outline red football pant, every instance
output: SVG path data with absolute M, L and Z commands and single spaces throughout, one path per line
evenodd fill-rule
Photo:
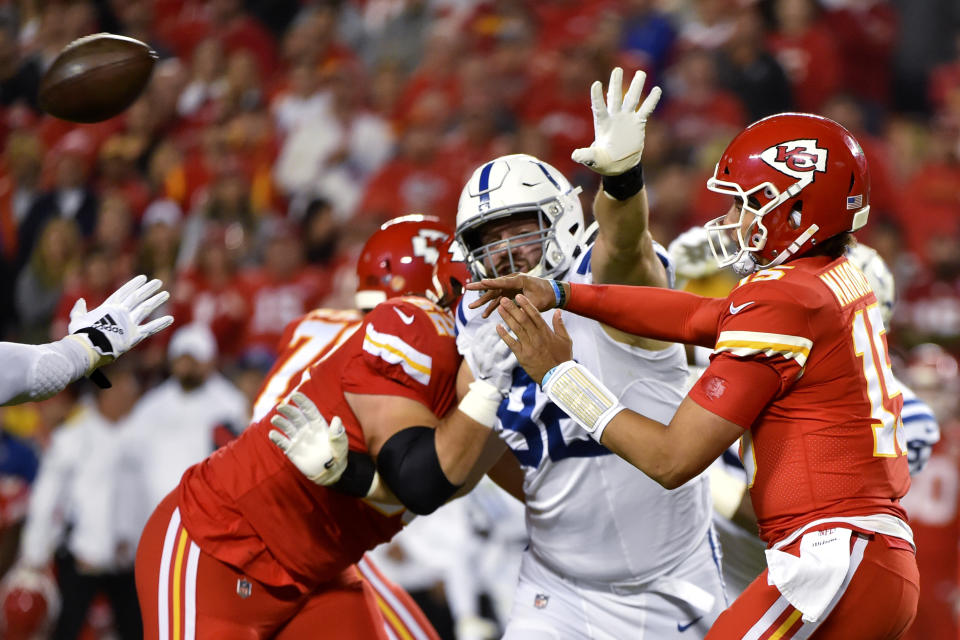
M 334 580 L 307 594 L 301 594 L 295 587 L 272 587 L 259 582 L 201 551 L 181 524 L 174 492 L 167 496 L 151 516 L 139 543 L 136 564 L 136 580 L 146 640 L 220 640 L 224 638 L 258 640 L 272 638 L 279 640 L 314 640 L 320 633 L 323 637 L 386 640 L 384 612 L 389 611 L 397 630 L 397 621 L 410 632 L 408 637 L 430 639 L 436 638 L 435 632 L 406 594 L 384 579 L 381 586 L 388 595 L 378 595 L 355 567 L 350 567 Z
M 800 613 L 782 597 L 774 585 L 767 585 L 767 570 L 760 574 L 731 606 L 721 614 L 707 635 L 707 640 L 799 640 L 808 638 L 846 640 L 890 640 L 901 638 L 909 627 L 916 613 L 919 591 L 919 575 L 914 554 L 908 550 L 889 546 L 882 536 L 853 535 L 850 568 L 837 596 L 817 623 L 803 623 Z M 796 551 L 799 541 L 786 550 Z
M 385 577 L 368 556 L 364 556 L 356 565 L 363 578 L 372 588 L 376 596 L 377 604 L 385 620 L 386 633 L 391 639 L 440 640 L 440 637 L 418 605 L 406 591 Z

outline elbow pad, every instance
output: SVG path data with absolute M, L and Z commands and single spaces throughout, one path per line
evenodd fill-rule
M 377 469 L 382 479 L 406 508 L 418 515 L 428 515 L 444 504 L 456 491 L 459 487 L 450 483 L 442 470 L 435 446 L 435 429 L 422 426 L 415 426 L 401 430 L 389 438 L 381 448 L 377 458 Z

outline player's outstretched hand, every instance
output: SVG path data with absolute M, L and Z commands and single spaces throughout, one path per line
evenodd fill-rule
M 502 298 L 514 298 L 519 294 L 523 294 L 539 311 L 545 311 L 557 307 L 557 298 L 551 280 L 520 274 L 513 274 L 466 284 L 466 289 L 471 290 L 484 291 L 479 299 L 469 304 L 469 308 L 474 309 L 487 305 L 482 314 L 484 318 L 489 317 L 497 307 Z
M 711 249 L 708 231 L 702 226 L 695 226 L 685 231 L 678 236 L 669 244 L 668 253 L 674 262 L 677 278 L 686 281 L 713 275 L 721 270 Z
M 173 322 L 173 317 L 169 315 L 141 324 L 161 305 L 169 298 L 169 293 L 161 290 L 162 282 L 156 278 L 148 282 L 146 276 L 139 275 L 126 283 L 110 296 L 99 306 L 88 312 L 84 298 L 78 299 L 71 311 L 68 333 L 85 335 L 98 358 L 93 368 L 107 364 L 131 349 L 144 339 L 170 326 Z
M 499 306 L 499 313 L 511 331 L 517 336 L 515 340 L 504 326 L 497 324 L 497 330 L 501 338 L 510 348 L 516 356 L 519 363 L 533 380 L 540 383 L 547 371 L 561 363 L 572 359 L 572 342 L 564 326 L 560 309 L 555 312 L 552 319 L 553 330 L 545 323 L 538 310 L 525 295 L 519 294 L 516 299 L 517 304 L 505 298 L 501 299 Z
M 595 133 L 595 139 L 589 148 L 578 148 L 572 154 L 572 159 L 603 175 L 619 175 L 634 167 L 640 162 L 645 140 L 645 126 L 648 118 L 656 106 L 661 96 L 661 89 L 655 86 L 641 105 L 640 100 L 646 75 L 643 71 L 636 71 L 625 97 L 622 91 L 623 70 L 619 66 L 611 72 L 606 99 L 604 103 L 602 82 L 596 80 L 591 87 L 591 101 Z
M 512 386 L 513 372 L 519 362 L 509 348 L 500 338 L 498 333 L 495 329 L 498 323 L 492 321 L 480 326 L 480 330 L 473 335 L 464 357 L 475 379 L 485 381 L 491 384 L 501 396 L 505 397 L 509 393 Z
M 292 403 L 284 402 L 277 406 L 278 414 L 271 417 L 271 424 L 279 430 L 269 430 L 268 437 L 291 461 L 304 475 L 317 485 L 325 486 L 338 482 L 347 466 L 348 438 L 340 417 L 335 417 L 328 424 L 312 401 L 301 392 L 297 391 L 289 396 Z

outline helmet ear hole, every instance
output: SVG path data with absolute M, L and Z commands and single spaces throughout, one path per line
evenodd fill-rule
M 799 200 L 793 207 L 790 214 L 789 213 L 788 222 L 789 226 L 793 229 L 799 229 L 802 223 L 802 214 L 803 202 Z

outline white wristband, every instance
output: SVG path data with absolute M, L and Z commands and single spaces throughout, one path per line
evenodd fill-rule
M 615 395 L 605 387 L 601 381 L 580 364 L 570 360 L 559 365 L 553 369 L 550 377 L 543 386 L 543 390 L 551 400 L 588 432 L 593 439 L 599 442 L 607 425 L 618 413 L 626 408 L 620 403 Z
M 492 384 L 484 380 L 475 380 L 470 383 L 468 393 L 463 397 L 458 406 L 459 410 L 477 422 L 491 429 L 496 424 L 498 411 L 503 397 L 497 388 Z
M 76 356 L 79 352 L 75 345 L 80 345 L 83 351 L 83 359 L 85 366 L 85 372 L 81 375 L 88 375 L 94 371 L 99 365 L 102 358 L 94 349 L 87 334 L 70 334 L 64 337 L 59 343 L 63 345 L 64 352 L 69 351 L 72 360 L 79 361 Z M 52 343 L 51 346 L 57 345 L 58 343 Z

